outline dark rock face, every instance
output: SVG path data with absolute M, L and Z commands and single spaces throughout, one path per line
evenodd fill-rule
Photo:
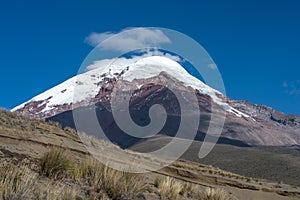
M 175 135 L 181 119 L 180 106 L 175 95 L 164 85 L 174 85 L 182 94 L 193 93 L 197 96 L 198 103 L 189 105 L 192 113 L 194 109 L 199 109 L 201 114 L 196 140 L 203 140 L 208 128 L 211 117 L 211 108 L 213 104 L 216 108 L 216 115 L 226 113 L 226 119 L 221 137 L 218 142 L 233 144 L 239 146 L 247 146 L 264 145 L 275 146 L 300 145 L 300 117 L 293 115 L 287 115 L 265 106 L 252 104 L 246 101 L 238 101 L 222 96 L 220 98 L 234 108 L 250 116 L 251 117 L 240 117 L 232 113 L 224 111 L 224 109 L 213 101 L 211 97 L 196 90 L 190 87 L 185 86 L 171 76 L 165 73 L 159 74 L 161 75 L 146 79 L 135 79 L 130 82 L 121 79 L 119 74 L 114 78 L 105 78 L 98 82 L 99 90 L 97 94 L 93 98 L 73 104 L 56 105 L 46 112 L 40 112 L 47 104 L 47 99 L 40 101 L 34 101 L 27 104 L 22 108 L 16 111 L 31 118 L 44 118 L 58 122 L 65 126 L 76 128 L 73 119 L 72 111 L 80 112 L 84 116 L 88 110 L 95 110 L 100 124 L 109 139 L 125 148 L 129 147 L 140 140 L 139 139 L 128 135 L 121 130 L 114 121 L 111 110 L 111 96 L 117 81 L 121 85 L 120 92 L 128 92 L 132 93 L 130 101 L 130 116 L 137 125 L 144 126 L 150 123 L 149 113 L 149 109 L 152 105 L 157 104 L 163 105 L 168 114 L 166 123 L 160 133 L 171 136 Z M 78 130 L 88 132 L 98 135 L 91 130 Z M 138 89 L 135 86 L 140 85 Z M 192 115 L 189 117 L 197 117 Z
M 206 132 L 208 127 L 208 122 L 210 119 L 210 108 L 212 103 L 214 103 L 210 97 L 202 94 L 190 88 L 186 88 L 180 83 L 162 74 L 161 76 L 142 81 L 138 80 L 131 82 L 119 80 L 121 84 L 119 95 L 128 92 L 132 92 L 132 96 L 129 103 L 130 116 L 137 125 L 144 126 L 150 124 L 149 110 L 153 104 L 159 104 L 163 106 L 168 114 L 166 122 L 159 134 L 164 134 L 170 136 L 175 136 L 179 126 L 181 117 L 181 112 L 179 103 L 173 92 L 162 85 L 169 84 L 174 84 L 182 94 L 187 93 L 195 93 L 200 104 L 190 105 L 191 114 L 194 109 L 200 109 L 201 112 L 200 121 L 203 122 L 199 128 L 199 135 Z M 77 107 L 72 111 L 78 113 L 82 116 L 88 116 L 91 111 L 96 113 L 100 126 L 110 140 L 124 148 L 126 148 L 131 146 L 140 140 L 140 138 L 133 137 L 128 135 L 119 128 L 115 122 L 111 110 L 111 106 L 110 102 L 115 80 L 107 80 L 101 85 L 100 90 L 93 100 L 86 105 Z M 64 126 L 69 126 L 73 128 L 76 128 L 71 110 L 49 117 L 47 120 L 56 121 L 60 123 Z M 87 127 L 83 130 L 78 131 L 84 131 L 97 137 L 97 134 L 93 128 Z M 132 89 L 137 85 L 143 85 L 138 89 Z M 192 115 L 188 117 L 192 118 L 197 116 Z M 151 82 L 151 84 L 146 84 L 147 82 Z

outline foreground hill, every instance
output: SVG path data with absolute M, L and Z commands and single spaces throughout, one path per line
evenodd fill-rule
M 246 177 L 216 168 L 211 166 L 189 161 L 180 160 L 167 167 L 155 172 L 151 172 L 137 175 L 120 172 L 106 167 L 94 160 L 79 139 L 76 132 L 69 128 L 62 129 L 58 124 L 44 122 L 43 120 L 31 119 L 6 111 L 0 110 L 0 194 L 3 199 L 118 199 L 212 199 L 219 195 L 223 199 L 300 199 L 300 188 L 282 183 L 274 183 L 261 179 Z M 157 158 L 149 157 L 133 151 L 123 150 L 116 146 L 106 142 L 93 139 L 93 147 L 98 153 L 111 160 L 118 160 L 121 164 L 125 164 L 131 160 L 124 160 L 123 154 L 131 154 L 132 158 L 138 158 L 141 164 L 138 166 L 146 168 L 150 165 L 161 165 L 164 161 Z

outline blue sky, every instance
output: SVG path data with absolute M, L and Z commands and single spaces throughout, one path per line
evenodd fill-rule
M 92 49 L 84 40 L 91 32 L 103 32 L 110 31 L 117 32 L 127 27 L 164 27 L 179 31 L 195 39 L 206 49 L 218 66 L 223 78 L 227 95 L 234 99 L 246 99 L 253 103 L 264 104 L 287 113 L 300 114 L 300 2 L 295 0 L 277 1 L 212 1 L 159 1 L 154 0 L 146 2 L 136 1 L 47 1 L 12 1 L 2 2 L 0 6 L 0 55 L 1 77 L 0 81 L 1 89 L 0 107 L 9 109 L 52 87 L 76 74 L 83 60 Z

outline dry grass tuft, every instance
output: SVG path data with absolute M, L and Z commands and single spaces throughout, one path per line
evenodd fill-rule
M 199 188 L 199 187 L 194 184 L 190 183 L 184 183 L 182 186 L 182 188 L 180 192 L 180 194 L 184 197 L 194 197 L 197 192 Z
M 167 199 L 171 200 L 175 200 L 178 199 L 179 194 L 182 190 L 183 187 L 181 183 L 172 178 L 168 177 L 164 177 L 162 178 L 157 178 L 154 183 L 157 188 L 161 199 L 163 200 L 167 200 Z
M 92 198 L 99 199 L 135 199 L 141 196 L 145 190 L 146 186 L 145 182 L 142 177 L 136 174 L 128 173 L 122 171 L 118 171 L 108 167 L 102 164 L 95 159 L 90 157 L 83 162 L 79 163 L 76 163 L 67 156 L 62 149 L 54 148 L 44 154 L 40 161 L 40 175 L 57 180 L 57 178 L 67 178 L 81 184 L 89 186 L 88 192 L 88 196 Z M 65 197 L 71 196 L 75 196 L 76 192 L 72 190 L 69 190 L 69 194 Z
M 211 188 L 207 188 L 203 191 L 198 192 L 197 199 L 202 200 L 234 200 L 234 198 L 229 195 L 225 190 L 217 188 L 218 189 Z
M 38 177 L 38 173 L 36 173 L 29 168 L 25 165 L 22 165 L 19 167 L 11 163 L 3 163 L 0 167 L 0 199 L 3 200 L 36 199 L 55 200 L 72 200 L 78 198 L 80 192 L 73 186 L 68 185 L 63 182 L 51 180 L 48 179 L 46 182 L 48 184 L 44 184 L 45 182 L 41 181 L 41 177 Z
M 146 188 L 146 185 L 142 177 L 136 174 L 128 173 L 116 170 L 108 167 L 100 163 L 95 159 L 90 159 L 83 163 L 79 164 L 76 170 L 75 176 L 77 179 L 80 178 L 86 180 L 88 184 L 92 187 L 94 192 L 98 193 L 105 192 L 107 196 L 113 199 L 134 199 L 138 197 L 143 193 Z
M 142 178 L 136 174 L 128 173 L 122 171 L 118 171 L 113 169 L 106 166 L 104 166 L 102 177 L 103 185 L 103 187 L 107 194 L 113 199 L 133 199 L 140 196 L 144 190 L 145 190 L 146 186 Z
M 73 170 L 74 166 L 74 162 L 68 157 L 65 154 L 63 149 L 59 148 L 53 148 L 44 154 L 40 160 L 40 174 L 47 177 L 52 178 L 62 178 L 67 176 L 69 172 Z
M 45 185 L 36 185 L 36 187 L 34 193 L 34 199 L 57 200 L 67 200 L 82 199 L 80 196 L 80 190 L 74 186 L 70 186 L 62 182 L 54 181 L 50 181 Z
M 24 166 L 20 168 L 18 168 L 12 165 L 13 164 L 9 164 L 0 167 L 0 199 L 6 200 L 7 199 L 27 199 L 32 198 L 32 196 L 34 189 L 34 184 L 37 179 L 35 174 L 31 172 L 28 168 Z

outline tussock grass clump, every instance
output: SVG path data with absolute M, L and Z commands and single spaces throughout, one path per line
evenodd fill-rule
M 132 199 L 136 198 L 140 196 L 144 190 L 146 186 L 142 178 L 136 174 L 128 173 L 121 171 L 115 170 L 104 165 L 102 177 L 103 184 L 103 188 L 109 196 L 113 199 Z
M 142 177 L 136 174 L 128 173 L 110 168 L 100 163 L 95 159 L 90 159 L 87 161 L 79 164 L 76 170 L 75 177 L 84 179 L 93 188 L 95 193 L 106 193 L 109 198 L 114 199 L 135 199 L 139 197 L 143 193 L 146 188 L 146 185 Z
M 70 185 L 63 182 L 48 179 L 48 182 L 40 184 L 36 184 L 34 194 L 34 198 L 32 199 L 54 200 L 66 200 L 83 199 L 80 195 L 80 191 L 77 187 L 73 186 L 70 186 Z
M 194 197 L 198 190 L 198 187 L 195 185 L 191 183 L 184 183 L 182 186 L 180 193 L 180 195 L 182 195 L 184 197 Z
M 59 148 L 51 148 L 49 151 L 44 154 L 40 160 L 40 174 L 47 177 L 52 178 L 59 178 L 66 177 L 71 170 L 73 170 L 74 166 L 74 162 L 65 154 L 63 149 Z
M 94 197 L 97 199 L 104 199 L 109 197 L 111 199 L 135 199 L 139 197 L 146 189 L 146 185 L 142 177 L 136 174 L 128 173 L 121 171 L 115 170 L 106 166 L 102 164 L 94 158 L 88 158 L 84 161 L 77 163 L 65 154 L 64 150 L 59 148 L 53 148 L 44 154 L 40 160 L 40 175 L 50 178 L 68 178 L 84 185 L 88 185 L 90 188 L 88 193 L 90 197 Z M 76 193 L 71 189 L 66 197 L 71 196 Z
M 228 194 L 225 190 L 217 188 L 218 189 L 211 188 L 207 188 L 203 191 L 198 192 L 197 199 L 202 200 L 234 200 L 234 198 Z
M 168 177 L 165 177 L 161 178 L 157 178 L 154 183 L 157 188 L 161 199 L 164 200 L 174 200 L 178 199 L 179 194 L 182 190 L 183 187 L 181 183 L 172 178 Z
M 79 181 L 84 181 L 89 185 L 95 187 L 93 188 L 98 188 L 102 187 L 102 182 L 101 178 L 103 171 L 104 166 L 98 161 L 97 160 L 92 158 L 88 158 L 86 161 L 82 162 L 79 163 L 75 166 L 71 176 L 74 180 Z
M 29 199 L 33 197 L 33 191 L 35 190 L 34 185 L 34 184 L 37 179 L 35 174 L 30 171 L 27 167 L 23 166 L 21 168 L 17 168 L 11 164 L 7 164 L 9 165 L 1 166 L 0 169 L 0 199 L 6 200 L 11 199 Z
M 14 165 L 14 164 L 10 162 L 8 163 L 2 163 L 0 166 L 0 200 L 16 200 L 23 199 L 21 200 L 34 199 L 57 200 L 71 200 L 75 199 L 79 197 L 80 191 L 76 188 L 74 186 L 70 186 L 62 182 L 48 179 L 48 181 L 41 181 L 41 177 L 39 177 L 37 173 L 32 170 L 26 165 L 22 164 L 19 166 Z
M 60 198 L 58 199 L 63 200 L 69 200 L 80 199 L 78 195 L 78 190 L 76 188 L 72 187 L 65 187 L 64 189 L 63 187 L 63 191 L 60 195 Z

